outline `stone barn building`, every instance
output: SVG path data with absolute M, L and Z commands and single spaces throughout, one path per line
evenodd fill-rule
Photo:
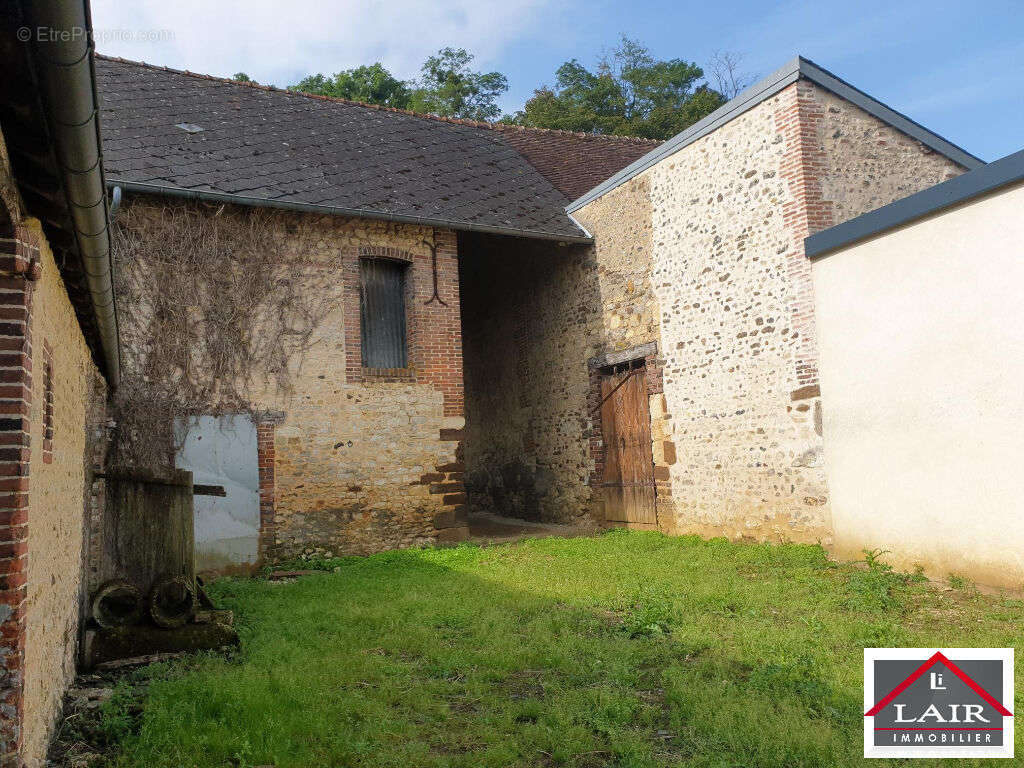
M 538 131 L 422 116 L 99 57 L 96 72 L 103 99 L 104 152 L 108 184 L 120 189 L 122 230 L 131 238 L 145 223 L 183 210 L 242 219 L 262 210 L 276 251 L 301 263 L 306 290 L 318 292 L 328 308 L 289 397 L 282 399 L 258 383 L 247 393 L 263 415 L 253 430 L 212 428 L 193 437 L 183 465 L 202 473 L 213 454 L 200 451 L 201 461 L 191 465 L 192 449 L 217 443 L 217 462 L 229 457 L 219 480 L 241 499 L 229 509 L 197 509 L 197 547 L 206 566 L 221 566 L 301 553 L 366 553 L 388 548 L 461 540 L 467 536 L 466 462 L 496 454 L 467 440 L 466 415 L 489 397 L 488 359 L 464 360 L 464 347 L 477 355 L 476 328 L 506 322 L 480 306 L 508 258 L 522 265 L 538 248 L 551 260 L 562 261 L 591 240 L 564 211 L 570 200 L 658 145 L 646 140 Z M 146 333 L 125 321 L 125 359 L 126 372 L 141 362 Z M 368 317 L 368 303 L 375 296 L 385 302 L 385 317 Z M 580 514 L 580 504 L 545 511 L 548 518 Z M 239 463 L 259 467 L 246 478 Z M 463 370 L 472 371 L 468 392 Z
M 890 540 L 895 529 L 877 509 L 860 531 L 855 461 L 889 428 L 884 415 L 856 418 L 872 405 L 856 382 L 873 353 L 844 323 L 852 289 L 881 306 L 886 269 L 870 256 L 887 249 L 910 261 L 901 244 L 942 241 L 954 264 L 971 262 L 965 243 L 944 241 L 933 202 L 913 194 L 947 181 L 961 202 L 948 218 L 998 243 L 1002 264 L 1016 264 L 1013 245 L 993 236 L 984 211 L 1009 212 L 1019 199 L 1020 159 L 986 170 L 978 159 L 803 58 L 796 59 L 666 143 L 443 119 L 94 56 L 82 35 L 56 36 L 42 44 L 17 42 L 17 28 L 89 29 L 88 4 L 21 1 L 0 23 L 0 409 L 0 766 L 39 765 L 74 664 L 78 629 L 99 568 L 109 395 L 145 378 L 156 329 L 198 312 L 231 309 L 234 296 L 174 293 L 175 308 L 154 276 L 181 264 L 168 226 L 223 233 L 214 250 L 232 279 L 247 272 L 231 255 L 256 252 L 271 300 L 250 328 L 222 321 L 225 338 L 201 340 L 204 347 L 263 340 L 265 369 L 229 382 L 243 389 L 240 408 L 164 425 L 181 439 L 173 461 L 226 494 L 196 504 L 197 554 L 205 567 L 224 568 L 305 554 L 336 555 L 463 540 L 476 512 L 555 522 L 585 521 L 666 531 L 852 546 Z M 818 302 L 805 238 L 824 231 L 836 253 L 817 270 Z M 912 230 L 892 230 L 892 203 L 910 195 Z M 832 450 L 848 460 L 825 473 L 823 432 L 833 423 Z M 866 247 L 840 225 L 851 220 L 853 231 L 885 232 L 885 242 Z M 923 564 L 946 563 L 959 552 L 924 548 Z M 956 293 L 955 280 L 929 285 L 937 297 Z M 832 365 L 822 400 L 819 358 Z M 301 336 L 301 354 L 274 353 Z M 895 364 L 874 386 L 907 374 Z M 110 243 L 118 254 L 147 255 L 112 264 Z M 887 327 L 861 319 L 882 340 Z M 825 320 L 820 350 L 815 311 Z M 950 352 L 930 338 L 922 348 Z M 829 483 L 836 477 L 836 519 Z
M 472 510 L 547 521 L 595 520 L 600 523 L 737 537 L 832 542 L 830 507 L 822 455 L 822 416 L 810 272 L 804 237 L 983 164 L 980 160 L 800 57 L 665 144 L 435 118 L 99 57 L 107 182 L 120 190 L 125 227 L 180 209 L 240 217 L 267 210 L 280 253 L 302 253 L 317 277 L 308 286 L 331 305 L 288 400 L 252 391 L 266 417 L 222 453 L 253 467 L 231 525 L 210 532 L 211 557 L 246 562 L 307 552 L 342 554 L 462 539 Z
M 805 237 L 982 165 L 981 161 L 803 58 L 795 59 L 718 110 L 571 204 L 567 210 L 593 235 L 602 322 L 590 370 L 601 379 L 601 366 L 631 358 L 645 363 L 656 498 L 654 518 L 661 529 L 683 533 L 832 544 L 832 525 L 822 446 L 822 408 L 810 262 L 805 253 Z M 610 480 L 607 441 L 594 423 L 594 484 Z

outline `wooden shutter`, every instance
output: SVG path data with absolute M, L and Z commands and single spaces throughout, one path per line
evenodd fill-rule
M 407 368 L 405 285 L 406 264 L 394 261 L 375 259 L 365 259 L 360 261 L 360 303 L 362 366 L 376 368 Z

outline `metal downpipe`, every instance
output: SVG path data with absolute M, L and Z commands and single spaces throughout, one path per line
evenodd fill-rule
M 45 111 L 51 129 L 61 176 L 98 328 L 109 384 L 115 389 L 120 379 L 120 351 L 111 259 L 109 216 L 99 131 L 99 111 L 93 66 L 90 13 L 87 0 L 26 0 L 25 9 L 34 34 L 34 59 Z

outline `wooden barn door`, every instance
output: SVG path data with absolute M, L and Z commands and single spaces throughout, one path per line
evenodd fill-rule
M 611 523 L 624 523 L 638 527 L 656 527 L 655 487 L 650 427 L 650 416 L 646 380 L 646 368 L 642 365 L 603 376 L 601 387 L 601 419 L 605 457 L 603 484 L 605 507 L 605 521 Z

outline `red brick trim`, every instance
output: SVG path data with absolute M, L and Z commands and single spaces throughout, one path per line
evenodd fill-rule
M 275 466 L 276 456 L 275 447 L 276 419 L 265 419 L 256 424 L 260 515 L 260 524 L 258 538 L 258 554 L 260 562 L 273 558 L 276 547 L 277 522 L 276 517 L 276 470 Z
M 454 232 L 437 230 L 432 245 L 436 248 L 438 301 L 434 296 L 434 266 L 429 252 L 414 253 L 387 246 L 362 246 L 343 255 L 344 306 L 343 314 L 346 355 L 346 382 L 351 383 L 421 383 L 431 385 L 444 395 L 444 416 L 462 416 L 464 407 L 462 347 L 459 296 L 457 239 Z M 404 261 L 410 265 L 407 280 L 407 338 L 409 367 L 405 369 L 375 369 L 362 366 L 359 298 L 360 278 L 359 261 L 365 258 L 380 258 Z
M 361 246 L 358 250 L 358 254 L 360 258 L 373 258 L 397 260 L 412 263 L 415 257 L 414 254 L 407 251 L 387 246 Z
M 32 354 L 31 333 L 32 311 L 32 276 L 37 274 L 38 244 L 32 231 L 17 226 L 8 238 L 0 239 L 0 334 L 4 341 L 0 354 L 0 386 L 4 392 L 0 404 L 0 574 L 0 766 L 18 765 L 23 738 L 25 641 L 27 597 L 30 445 L 30 412 L 32 400 Z
M 44 366 L 43 373 L 44 389 L 42 459 L 45 464 L 51 464 L 53 460 L 54 418 L 54 387 L 53 354 L 52 349 L 47 340 L 43 340 L 43 356 Z
M 417 337 L 416 363 L 422 372 L 421 380 L 442 392 L 445 417 L 458 417 L 464 414 L 463 362 L 457 237 L 455 231 L 435 230 L 437 285 L 440 301 L 434 300 L 434 273 L 431 257 L 425 254 L 417 259 L 416 286 L 417 323 L 420 330 Z
M 22 227 L 15 227 L 6 231 L 0 231 L 0 274 L 7 276 L 27 276 L 38 259 L 38 244 L 32 231 Z
M 362 246 L 353 254 L 346 254 L 343 258 L 345 343 L 346 347 L 346 377 L 349 382 L 415 383 L 416 371 L 413 361 L 414 338 L 416 329 L 412 304 L 414 297 L 412 270 L 415 257 L 412 253 L 395 248 L 383 246 Z M 362 366 L 360 298 L 360 262 L 364 259 L 384 259 L 403 262 L 411 266 L 406 281 L 406 333 L 409 367 L 398 369 L 385 369 Z
M 824 198 L 822 180 L 827 170 L 827 157 L 818 136 L 825 113 L 814 96 L 814 85 L 800 80 L 779 94 L 780 104 L 774 115 L 776 129 L 785 142 L 785 154 L 781 166 L 781 176 L 787 182 L 791 197 L 783 206 L 783 222 L 790 236 L 787 267 L 788 279 L 793 298 L 790 303 L 790 321 L 793 332 L 798 334 L 794 374 L 798 388 L 819 384 L 817 343 L 814 310 L 811 264 L 804 251 L 804 239 L 809 235 L 832 226 L 834 222 L 832 203 Z
M 587 412 L 590 418 L 590 428 L 585 434 L 588 443 L 592 466 L 588 482 L 590 487 L 593 500 L 597 501 L 597 494 L 603 480 L 605 456 L 605 449 L 603 441 L 601 407 L 602 399 L 601 392 L 602 368 L 592 363 L 589 367 L 589 386 L 586 404 Z

